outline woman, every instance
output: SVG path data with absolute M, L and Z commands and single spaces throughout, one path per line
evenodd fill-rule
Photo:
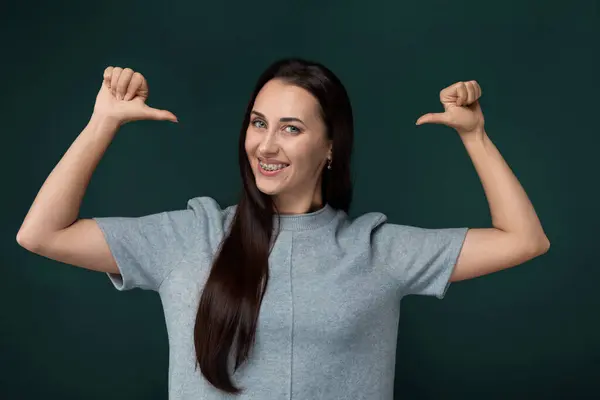
M 446 111 L 423 115 L 416 123 L 441 123 L 456 129 L 482 181 L 489 203 L 494 227 L 483 229 L 427 229 L 387 223 L 384 214 L 369 213 L 352 220 L 346 216 L 351 202 L 350 159 L 353 140 L 353 116 L 347 93 L 335 75 L 322 65 L 291 58 L 274 63 L 260 76 L 245 113 L 239 144 L 239 164 L 244 189 L 238 205 L 222 208 L 209 196 L 190 199 L 186 209 L 133 218 L 114 217 L 78 219 L 79 206 L 94 169 L 121 125 L 139 119 L 178 121 L 172 113 L 147 106 L 148 86 L 144 76 L 127 68 L 107 67 L 91 120 L 46 180 L 22 225 L 16 241 L 32 252 L 66 263 L 107 273 L 118 290 L 137 288 L 156 290 L 161 296 L 170 343 L 169 394 L 172 399 L 211 399 L 237 397 L 241 399 L 392 399 L 400 298 L 411 293 L 443 297 L 450 283 L 483 275 L 523 263 L 548 251 L 549 242 L 527 196 L 484 130 L 484 120 L 478 101 L 482 91 L 475 81 L 457 83 L 441 91 L 440 99 Z

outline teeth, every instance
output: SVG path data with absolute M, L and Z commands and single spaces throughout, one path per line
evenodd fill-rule
M 282 169 L 288 165 L 284 164 L 266 164 L 259 161 L 260 166 L 264 169 L 269 171 L 273 171 L 277 170 Z

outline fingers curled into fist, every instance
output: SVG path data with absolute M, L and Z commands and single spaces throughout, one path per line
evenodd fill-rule
M 142 97 L 144 99 L 148 97 L 148 86 L 145 78 L 141 73 L 133 71 L 131 68 L 127 68 L 108 66 L 104 72 L 104 80 L 110 90 L 112 95 L 118 100 L 123 100 L 128 101 L 138 96 Z

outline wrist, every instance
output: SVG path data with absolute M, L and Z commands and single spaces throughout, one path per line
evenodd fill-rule
M 458 132 L 460 138 L 464 145 L 468 146 L 473 145 L 479 145 L 484 143 L 489 138 L 486 132 L 483 128 L 473 131 L 464 133 Z
M 118 118 L 114 116 L 94 112 L 90 118 L 90 124 L 93 124 L 99 127 L 110 129 L 111 128 L 118 129 L 125 123 Z
M 124 123 L 115 117 L 102 114 L 93 113 L 89 120 L 88 125 L 94 133 L 94 135 L 109 136 L 114 136 L 119 129 Z

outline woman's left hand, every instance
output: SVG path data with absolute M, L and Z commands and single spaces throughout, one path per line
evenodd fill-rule
M 484 131 L 484 117 L 478 100 L 482 93 L 481 88 L 477 82 L 473 80 L 466 82 L 458 82 L 444 89 L 440 93 L 440 100 L 446 112 L 440 113 L 430 113 L 422 115 L 417 121 L 416 125 L 427 124 L 425 123 L 442 124 L 453 128 L 462 136 L 483 135 Z

